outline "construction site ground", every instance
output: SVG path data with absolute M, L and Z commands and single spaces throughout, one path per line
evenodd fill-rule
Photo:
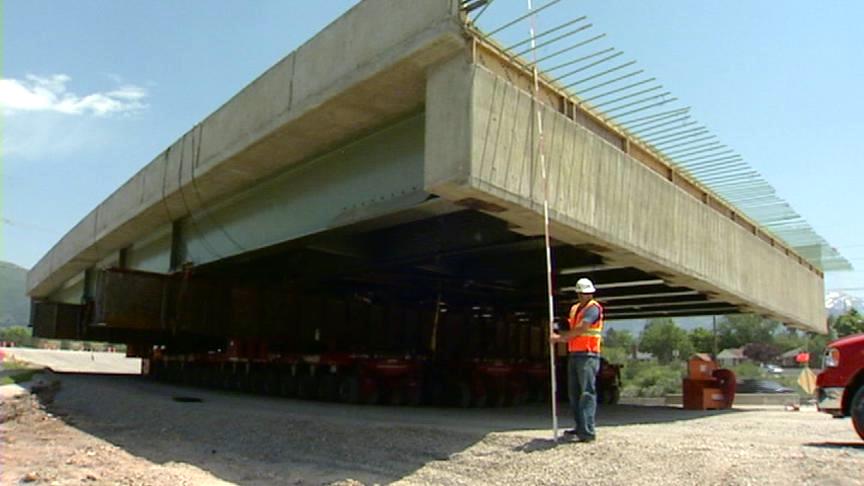
M 258 396 L 156 383 L 137 376 L 70 374 L 51 374 L 37 395 L 4 393 L 0 429 L 0 484 L 256 484 L 490 484 L 864 484 L 864 444 L 853 431 L 848 419 L 838 420 L 806 407 L 796 413 L 779 407 L 741 408 L 729 411 L 687 411 L 671 407 L 608 406 L 599 410 L 599 439 L 592 444 L 552 443 L 548 404 L 496 409 L 465 409 L 356 406 Z M 561 410 L 561 426 L 571 426 L 566 411 Z

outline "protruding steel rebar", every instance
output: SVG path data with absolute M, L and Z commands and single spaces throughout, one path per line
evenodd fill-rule
M 481 7 L 488 8 L 488 6 L 493 0 L 475 0 L 473 1 L 469 0 L 467 1 L 463 1 L 461 5 L 461 9 L 467 14 Z
M 663 93 L 638 100 L 605 110 L 604 109 L 604 113 L 608 115 L 619 110 L 628 108 L 659 99 L 662 99 L 667 96 L 671 95 L 671 92 L 667 91 Z
M 715 135 L 710 135 L 703 137 L 678 143 L 670 146 L 663 144 L 658 145 L 654 145 L 654 147 L 662 151 L 665 151 L 681 147 L 689 146 L 699 142 L 711 140 L 718 137 Z M 705 131 L 701 133 L 709 133 Z M 665 142 L 670 144 L 671 142 Z
M 746 172 L 740 173 L 721 175 L 708 177 L 699 177 L 699 180 L 705 183 L 711 184 L 719 182 L 723 182 L 737 180 L 737 181 L 746 180 L 750 180 L 750 176 L 759 176 L 758 172 L 754 171 L 750 171 Z
M 587 98 L 581 100 L 580 103 L 585 103 L 601 98 L 639 86 L 655 81 L 657 79 L 652 77 L 647 79 L 618 88 Z
M 626 116 L 660 106 L 673 102 L 677 101 L 679 98 L 672 98 L 644 107 L 621 114 L 616 116 Z M 613 118 L 608 116 L 604 119 L 610 120 Z
M 588 39 L 567 47 L 538 59 L 533 62 L 535 65 L 557 56 L 564 53 L 568 52 L 601 39 L 607 35 L 604 33 Z
M 699 123 L 695 120 L 685 121 L 691 117 L 687 114 L 686 116 L 667 121 L 654 125 L 649 125 L 649 127 L 638 131 L 638 136 L 643 140 L 660 134 L 667 133 L 674 130 L 678 130 L 682 128 Z M 660 130 L 656 130 L 663 127 L 667 127 Z M 670 125 L 676 125 L 674 126 L 668 126 Z M 674 124 L 681 123 L 678 125 Z
M 670 149 L 669 144 L 684 143 L 696 143 L 699 141 L 699 137 L 708 136 L 716 136 L 709 133 L 709 130 L 702 128 L 694 130 L 682 132 L 679 132 L 679 136 L 671 136 L 663 137 L 659 140 L 649 140 L 648 143 L 659 148 L 661 147 L 665 150 Z
M 664 130 L 661 130 L 650 135 L 640 134 L 640 138 L 647 142 L 652 144 L 659 143 L 664 143 L 668 141 L 675 140 L 678 136 L 690 135 L 701 130 L 706 130 L 705 126 L 700 126 L 695 128 L 691 128 L 681 131 L 673 131 L 675 130 L 679 130 L 687 126 L 697 123 L 695 120 L 685 125 L 668 128 Z M 657 135 L 663 135 L 658 137 Z
M 754 180 L 756 179 L 743 183 L 738 182 L 715 184 L 711 185 L 712 189 L 718 190 L 718 192 L 724 188 L 729 187 L 734 187 L 739 189 L 748 188 L 755 188 L 760 187 L 765 184 L 765 180 Z
M 677 151 L 673 153 L 666 154 L 666 155 L 678 157 L 688 157 L 696 154 L 690 154 L 688 153 L 698 148 L 700 149 L 704 147 L 692 147 L 685 150 Z M 710 148 L 712 152 L 728 148 L 726 145 L 722 145 L 718 142 L 714 142 L 705 145 L 704 148 Z M 700 153 L 705 153 L 709 151 L 700 151 Z
M 540 7 L 531 10 L 527 13 L 493 30 L 486 35 L 489 37 L 506 29 L 529 17 L 542 11 L 560 2 L 562 0 L 551 0 L 550 2 Z
M 692 167 L 700 165 L 704 163 L 713 162 L 713 160 L 705 160 L 721 156 L 727 157 L 731 157 L 727 154 L 732 154 L 736 152 L 732 149 L 730 149 L 723 152 L 707 155 L 697 157 L 690 159 L 682 159 L 677 162 L 680 164 L 685 164 L 689 167 Z M 694 162 L 698 162 L 698 164 L 689 165 Z M 735 155 L 734 157 L 739 157 L 739 155 Z
M 744 159 L 741 155 L 735 153 L 732 149 L 719 153 L 702 156 L 695 158 L 691 161 L 684 162 L 680 161 L 675 161 L 681 166 L 693 170 L 698 170 L 702 168 L 711 166 L 717 163 L 727 163 Z
M 653 87 L 643 90 L 626 95 L 618 98 L 594 105 L 592 105 L 595 109 L 612 104 L 644 94 L 664 88 L 661 84 Z
M 626 63 L 607 70 L 582 79 L 576 81 L 566 86 L 565 88 L 569 88 L 577 85 L 606 75 L 620 70 L 632 65 L 636 63 L 636 61 L 631 61 Z
M 690 110 L 690 107 L 686 107 L 677 109 L 645 116 L 626 121 L 619 121 L 618 124 L 624 126 L 631 130 L 634 127 L 642 125 L 643 123 L 654 123 L 659 120 L 674 116 L 682 115 Z
M 571 36 L 591 28 L 593 24 L 589 24 L 579 28 L 556 37 L 539 44 L 535 48 L 538 49 L 554 43 Z M 536 49 L 534 48 L 529 48 L 512 56 L 517 57 L 533 51 Z
M 687 171 L 697 177 L 701 177 L 712 176 L 749 168 L 747 165 L 739 161 L 731 164 L 726 164 L 716 167 L 712 167 L 705 170 Z
M 581 57 L 549 68 L 544 69 L 545 74 L 549 75 L 548 74 L 558 69 L 581 62 L 607 53 L 615 50 L 615 48 L 608 48 L 603 50 L 595 52 L 586 56 Z
M 476 23 L 479 19 L 486 11 L 491 5 L 494 1 L 495 0 L 489 0 L 482 9 L 474 18 L 472 22 L 476 24 Z
M 676 157 L 688 155 L 692 155 L 698 153 L 703 153 L 711 151 L 718 150 L 722 148 L 726 148 L 726 146 L 721 144 L 721 142 L 712 142 L 712 143 L 701 145 L 702 146 L 691 147 L 682 150 L 664 154 L 668 157 Z
M 557 82 L 572 75 L 577 73 L 582 72 L 593 67 L 606 62 L 622 55 L 623 55 L 623 52 L 617 52 L 609 56 L 607 56 L 587 65 L 568 72 L 554 79 L 553 82 Z
M 559 25 L 553 28 L 539 34 L 534 37 L 533 40 L 539 39 L 547 35 L 551 34 L 569 26 L 587 19 L 587 16 L 582 16 Z M 529 36 L 528 38 L 514 44 L 506 48 L 505 47 L 505 51 L 510 51 L 519 46 L 530 43 L 533 39 Z M 539 44 L 537 47 L 540 48 Z
M 633 77 L 643 73 L 645 71 L 640 69 L 612 79 L 580 90 L 579 89 L 578 93 L 583 94 L 591 91 L 598 88 L 605 86 L 611 85 L 619 81 Z

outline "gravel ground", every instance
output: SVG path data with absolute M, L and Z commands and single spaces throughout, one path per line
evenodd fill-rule
M 348 406 L 262 397 L 165 385 L 131 377 L 66 375 L 49 411 L 62 419 L 54 421 L 62 428 L 45 431 L 62 435 L 48 439 L 27 438 L 4 422 L 4 435 L 17 434 L 17 443 L 27 442 L 31 446 L 29 468 L 36 470 L 64 444 L 63 434 L 85 436 L 110 449 L 93 460 L 109 470 L 117 456 L 152 467 L 161 467 L 179 475 L 176 484 L 197 484 L 218 479 L 241 484 L 366 484 L 395 482 L 399 484 L 781 484 L 864 484 L 864 444 L 855 435 L 848 420 L 835 420 L 812 409 L 794 412 L 765 408 L 726 412 L 693 412 L 661 407 L 609 407 L 601 411 L 598 442 L 590 444 L 553 444 L 549 438 L 547 409 L 541 406 L 472 410 Z M 24 456 L 8 456 L 5 444 L 0 454 L 5 467 Z M 143 476 L 133 484 L 169 484 Z M 201 402 L 177 402 L 176 397 L 196 398 Z M 19 474 L 29 469 L 15 465 Z
M 181 486 L 214 486 L 230 484 L 192 465 L 171 462 L 156 464 L 130 454 L 122 449 L 70 426 L 44 410 L 43 404 L 32 395 L 14 385 L 8 385 L 0 388 L 17 388 L 18 393 L 4 393 L 0 402 L 0 485 L 23 484 L 78 485 L 84 484 L 101 485 L 148 485 L 167 484 Z M 43 400 L 50 400 L 50 390 L 42 392 Z

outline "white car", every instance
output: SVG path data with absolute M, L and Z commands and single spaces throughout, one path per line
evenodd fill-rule
M 770 374 L 783 374 L 784 370 L 780 367 L 776 365 L 772 364 L 767 364 L 762 367 Z

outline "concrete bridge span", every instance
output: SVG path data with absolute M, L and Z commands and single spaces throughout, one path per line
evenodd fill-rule
M 474 309 L 478 314 L 504 308 L 517 320 L 541 319 L 545 296 L 542 232 L 543 184 L 539 165 L 537 108 L 542 112 L 559 306 L 562 312 L 574 296 L 566 290 L 580 275 L 594 278 L 611 318 L 701 315 L 754 312 L 802 329 L 825 332 L 823 275 L 818 268 L 710 192 L 589 112 L 544 79 L 534 94 L 532 73 L 465 24 L 458 0 L 365 0 L 279 62 L 156 157 L 66 234 L 28 274 L 28 293 L 37 303 L 79 306 L 65 322 L 55 310 L 45 333 L 159 343 L 179 332 L 213 339 L 239 335 L 282 336 L 286 315 L 272 315 L 262 295 L 315 294 L 338 293 L 340 302 L 387 300 L 399 308 L 400 319 L 419 322 L 430 309 Z M 333 349 L 347 346 L 329 311 L 326 304 L 320 319 L 330 323 L 299 332 L 299 339 L 321 344 L 330 333 Z M 234 307 L 194 311 L 177 309 L 194 294 L 202 301 L 232 301 Z M 227 281 L 232 290 L 195 294 L 189 278 L 210 282 L 200 288 L 215 289 Z M 392 317 L 388 333 L 408 338 L 410 332 Z M 449 338 L 428 330 L 415 343 Z M 185 315 L 202 324 L 183 328 Z

